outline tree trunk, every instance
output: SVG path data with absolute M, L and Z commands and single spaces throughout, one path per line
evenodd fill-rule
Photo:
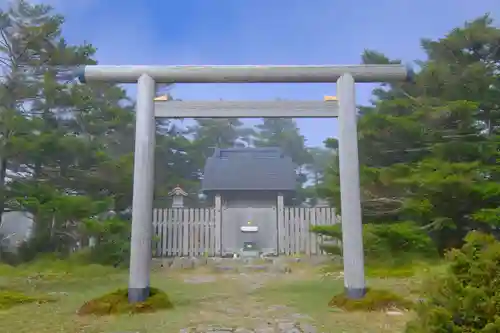
M 0 223 L 1 223 L 4 211 L 5 211 L 6 197 L 6 186 L 7 166 L 7 162 L 8 162 L 6 158 L 4 159 L 0 157 Z

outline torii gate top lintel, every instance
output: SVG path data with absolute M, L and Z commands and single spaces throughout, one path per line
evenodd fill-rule
M 142 65 L 125 65 L 121 66 L 101 65 L 89 65 L 78 68 L 74 74 L 82 83 L 96 81 L 118 83 L 136 83 L 141 75 L 145 74 L 149 76 L 157 83 L 329 83 L 336 82 L 343 74 L 350 74 L 356 82 L 365 82 L 412 81 L 414 76 L 413 70 L 408 66 L 398 64 L 374 65 L 368 65 L 234 65 L 230 66 L 214 65 L 193 66 L 189 65 L 180 66 Z

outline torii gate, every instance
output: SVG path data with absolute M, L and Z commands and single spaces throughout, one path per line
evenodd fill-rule
M 272 65 L 204 66 L 113 66 L 87 65 L 75 73 L 81 82 L 137 83 L 136 120 L 130 270 L 128 296 L 130 303 L 143 301 L 149 296 L 151 255 L 154 173 L 155 117 L 172 118 L 323 118 L 339 117 L 339 161 L 341 194 L 342 234 L 345 292 L 349 298 L 363 298 L 366 291 L 364 268 L 357 135 L 357 117 L 355 99 L 355 82 L 379 82 L 413 80 L 413 71 L 402 65 L 342 65 L 276 66 Z M 337 100 L 321 101 L 196 101 L 155 101 L 155 83 L 336 83 L 337 87 Z

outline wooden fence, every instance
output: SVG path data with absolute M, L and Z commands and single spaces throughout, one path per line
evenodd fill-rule
M 169 208 L 167 209 L 154 209 L 153 224 L 155 239 L 155 252 L 158 257 L 175 256 L 220 256 L 221 240 L 221 229 L 223 225 L 223 216 L 214 208 Z M 321 237 L 309 232 L 309 226 L 314 225 L 331 225 L 340 222 L 333 208 L 316 207 L 312 208 L 294 208 L 284 207 L 278 210 L 277 217 L 278 249 L 280 254 L 290 255 L 303 254 L 312 255 L 321 253 L 319 246 L 322 241 Z
M 215 232 L 220 229 L 216 224 L 222 222 L 216 216 L 214 208 L 198 208 L 194 209 L 178 208 L 169 208 L 167 209 L 155 209 L 153 217 L 153 225 L 156 244 L 156 255 L 159 256 L 215 256 L 220 253 L 216 249 L 216 245 L 220 239 L 220 232 Z
M 334 208 L 319 207 L 307 208 L 293 208 L 285 207 L 282 213 L 278 215 L 278 241 L 279 253 L 287 255 L 302 254 L 310 255 L 323 253 L 320 248 L 323 238 L 309 231 L 310 226 L 323 225 L 332 225 L 340 222 L 339 217 L 337 216 Z

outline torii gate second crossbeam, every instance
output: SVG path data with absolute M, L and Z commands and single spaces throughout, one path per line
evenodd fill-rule
M 128 296 L 131 303 L 145 301 L 149 295 L 150 277 L 154 175 L 155 117 L 182 118 L 225 118 L 306 117 L 310 118 L 339 117 L 339 165 L 340 173 L 344 283 L 346 294 L 351 298 L 362 298 L 366 292 L 365 282 L 360 195 L 359 168 L 357 137 L 357 116 L 355 100 L 355 82 L 378 82 L 411 80 L 414 72 L 402 65 L 362 65 L 278 66 L 247 65 L 243 66 L 108 66 L 90 65 L 82 68 L 75 74 L 81 82 L 137 83 L 136 122 L 130 270 Z M 307 102 L 302 101 L 266 102 L 155 102 L 155 84 L 160 83 L 337 83 L 337 101 Z

